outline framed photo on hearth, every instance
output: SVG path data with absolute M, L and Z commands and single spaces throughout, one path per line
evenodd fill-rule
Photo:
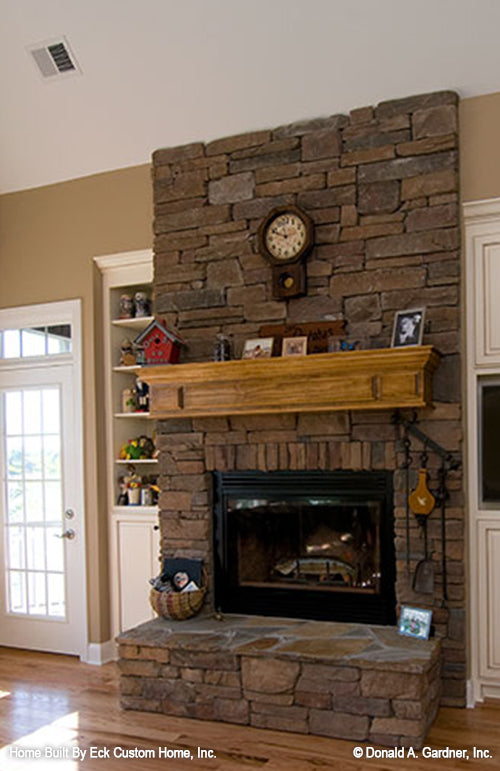
M 421 345 L 423 336 L 424 326 L 425 308 L 412 309 L 399 311 L 395 314 L 392 338 L 391 347 L 417 346 Z
M 426 640 L 429 638 L 432 615 L 432 611 L 430 610 L 403 605 L 401 609 L 398 625 L 398 633 L 402 635 Z

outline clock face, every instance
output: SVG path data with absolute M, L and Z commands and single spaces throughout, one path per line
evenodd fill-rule
M 295 258 L 303 249 L 307 238 L 307 231 L 305 223 L 299 215 L 292 211 L 285 211 L 277 216 L 268 223 L 264 238 L 265 245 L 269 253 L 277 260 L 285 262 Z

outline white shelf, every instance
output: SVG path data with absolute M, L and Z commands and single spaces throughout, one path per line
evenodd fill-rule
M 131 413 L 115 413 L 113 417 L 116 418 L 123 418 L 127 419 L 134 418 L 149 418 L 151 413 L 147 412 L 133 412 Z
M 141 369 L 141 365 L 132 365 L 128 366 L 120 365 L 121 366 L 116 366 L 112 368 L 113 372 L 127 374 L 132 374 L 140 369 Z
M 113 326 L 131 329 L 138 331 L 145 329 L 154 319 L 154 316 L 148 316 L 146 317 L 137 317 L 122 319 L 113 319 L 111 323 Z
M 116 464 L 128 465 L 133 464 L 131 465 L 144 464 L 158 464 L 158 458 L 152 458 L 150 459 L 142 459 L 134 460 L 132 459 L 128 460 L 124 459 L 120 459 L 114 460 Z
M 114 506 L 111 512 L 115 515 L 131 514 L 132 515 L 143 514 L 147 514 L 152 515 L 158 514 L 159 509 L 158 506 L 124 505 L 126 506 Z

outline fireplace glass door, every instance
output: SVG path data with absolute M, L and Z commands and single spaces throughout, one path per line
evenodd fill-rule
M 376 623 L 392 623 L 394 619 L 394 559 L 392 511 L 392 493 L 389 475 L 384 472 L 237 472 L 217 475 L 216 534 L 216 601 L 225 611 L 337 620 L 352 620 Z

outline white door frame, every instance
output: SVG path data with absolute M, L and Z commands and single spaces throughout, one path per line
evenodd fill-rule
M 89 647 L 88 640 L 88 615 L 87 594 L 85 516 L 84 473 L 83 412 L 82 363 L 82 304 L 80 299 L 76 299 L 4 309 L 0 309 L 0 330 L 25 328 L 36 325 L 40 326 L 64 324 L 70 324 L 72 331 L 72 349 L 70 354 L 53 355 L 41 357 L 28 357 L 24 359 L 5 359 L 0 361 L 0 370 L 5 371 L 17 370 L 20 374 L 24 370 L 32 369 L 34 365 L 52 367 L 58 363 L 66 363 L 72 366 L 73 376 L 72 396 L 74 413 L 75 446 L 78 450 L 75 454 L 74 462 L 76 474 L 76 484 L 72 496 L 75 507 L 81 514 L 78 531 L 78 537 L 82 544 L 82 569 L 83 573 L 82 606 L 84 614 L 83 637 L 78 646 L 78 654 L 81 659 L 87 660 Z

